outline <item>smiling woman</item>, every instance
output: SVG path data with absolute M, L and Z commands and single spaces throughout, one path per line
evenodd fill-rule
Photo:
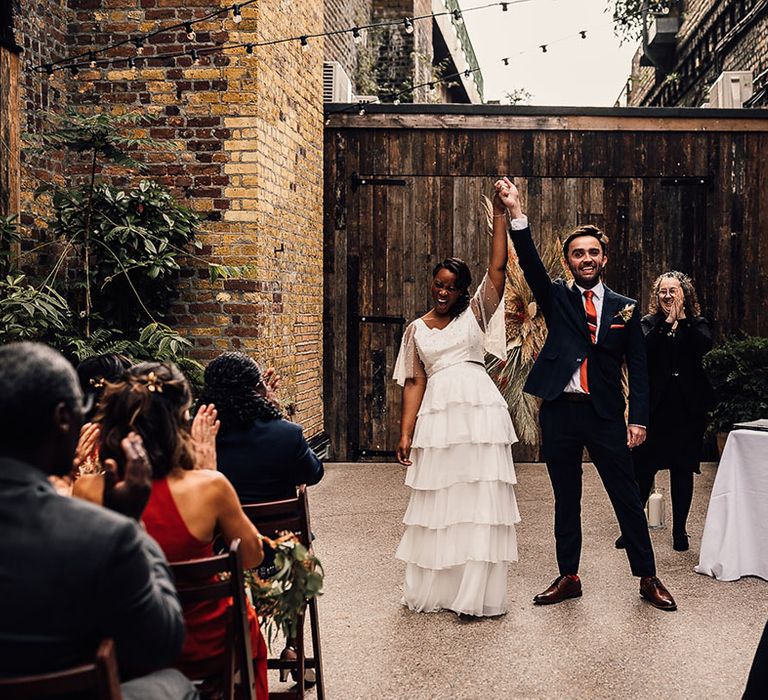
M 395 556 L 406 563 L 403 603 L 414 611 L 429 612 L 447 609 L 470 616 L 491 616 L 506 613 L 506 582 L 508 562 L 517 560 L 515 524 L 520 521 L 513 486 L 516 481 L 510 445 L 517 440 L 505 401 L 484 369 L 485 352 L 506 359 L 503 293 L 507 258 L 506 209 L 498 194 L 494 199 L 494 231 L 488 270 L 474 295 L 470 297 L 471 274 L 465 261 L 450 257 L 434 267 L 431 289 L 433 309 L 407 327 L 393 376 L 403 388 L 401 434 L 397 450 L 398 462 L 408 467 L 406 483 L 413 491 L 404 519 L 406 530 Z

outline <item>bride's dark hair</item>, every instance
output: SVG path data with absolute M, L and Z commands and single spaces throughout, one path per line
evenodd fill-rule
M 434 268 L 432 273 L 433 279 L 441 269 L 445 269 L 456 276 L 456 285 L 460 294 L 456 302 L 449 311 L 449 314 L 453 319 L 463 312 L 468 306 L 470 301 L 469 290 L 472 280 L 471 273 L 468 266 L 462 259 L 455 257 L 450 257 L 437 264 Z

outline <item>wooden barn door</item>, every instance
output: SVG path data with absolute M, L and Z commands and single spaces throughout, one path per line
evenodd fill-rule
M 349 403 L 347 412 L 350 458 L 391 459 L 399 437 L 401 390 L 391 379 L 404 327 L 428 310 L 432 266 L 444 258 L 455 255 L 463 258 L 469 265 L 475 280 L 479 280 L 487 267 L 488 239 L 479 198 L 487 187 L 486 178 L 374 177 L 356 179 L 348 220 L 347 261 Z
M 346 200 L 346 289 L 337 292 L 346 293 L 346 344 L 333 339 L 337 349 L 346 346 L 346 404 L 338 407 L 346 420 L 346 448 L 346 459 L 392 459 L 399 435 L 401 390 L 391 379 L 404 327 L 430 308 L 429 289 L 433 264 L 450 255 L 461 257 L 470 265 L 475 286 L 487 268 L 489 241 L 480 198 L 491 191 L 492 177 L 429 177 L 389 175 L 385 176 L 354 176 Z M 515 178 L 538 245 L 547 245 L 580 223 L 593 223 L 604 229 L 611 239 L 606 283 L 617 291 L 640 299 L 645 310 L 650 286 L 659 272 L 672 268 L 690 272 L 715 255 L 715 244 L 706 240 L 707 181 L 703 179 L 556 177 L 552 178 Z M 520 444 L 515 449 L 516 460 L 538 460 L 538 452 Z M 659 228 L 676 232 L 673 236 L 654 236 Z M 708 290 L 701 290 L 706 302 Z

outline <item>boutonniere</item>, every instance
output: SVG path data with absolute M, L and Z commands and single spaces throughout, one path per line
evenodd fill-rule
M 626 324 L 630 319 L 635 309 L 635 303 L 629 303 L 616 313 L 616 317 L 620 317 Z

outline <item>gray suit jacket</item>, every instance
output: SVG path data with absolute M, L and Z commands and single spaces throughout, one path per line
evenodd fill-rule
M 59 496 L 48 482 L 45 474 L 31 465 L 0 458 L 0 675 L 8 676 L 57 670 L 77 663 L 92 655 L 101 638 L 114 637 L 122 678 L 173 664 L 181 650 L 184 634 L 183 616 L 165 557 L 159 547 L 133 520 L 79 499 Z

